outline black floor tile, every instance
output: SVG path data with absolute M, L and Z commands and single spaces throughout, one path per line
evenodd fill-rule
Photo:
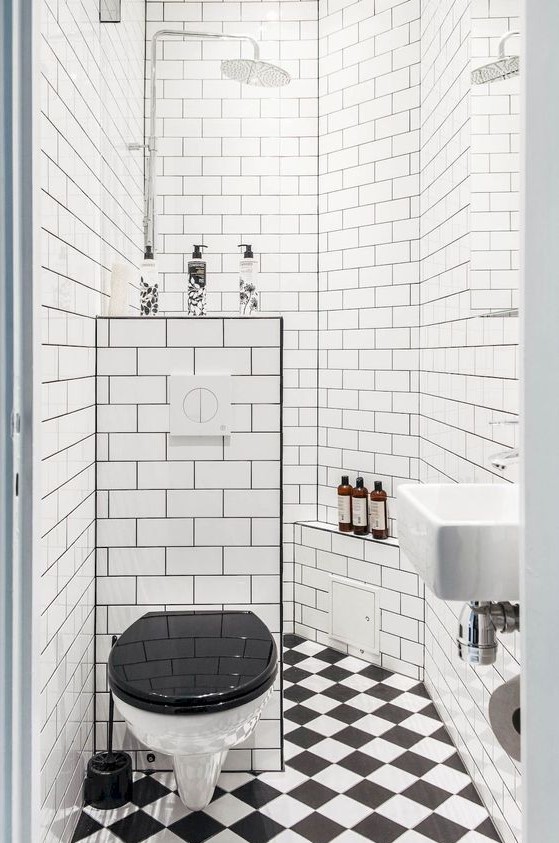
M 361 748 L 364 744 L 371 742 L 371 735 L 368 733 L 353 726 L 348 726 L 335 734 L 335 739 L 340 742 L 348 745 L 355 749 Z
M 346 655 L 330 648 L 326 648 L 315 655 L 315 658 L 321 661 L 327 662 L 331 664 L 334 664 L 348 657 Z
M 289 766 L 309 777 L 316 775 L 330 765 L 330 762 L 308 751 L 306 751 L 297 755 L 289 761 Z
M 388 703 L 375 710 L 374 714 L 376 716 L 389 721 L 395 724 L 398 724 L 411 716 L 412 712 L 392 703 Z
M 283 671 L 283 675 L 284 679 L 289 682 L 297 683 L 309 678 L 312 674 L 296 666 L 292 666 Z
M 339 766 L 349 770 L 354 773 L 363 777 L 367 777 L 373 772 L 383 766 L 383 762 L 365 753 L 355 751 L 338 762 Z
M 292 666 L 308 658 L 306 655 L 295 650 L 290 650 L 285 653 L 283 659 L 284 659 L 284 663 Z
M 337 823 L 322 814 L 314 813 L 299 822 L 293 827 L 293 831 L 304 837 L 313 843 L 328 843 L 338 836 L 345 830 L 344 826 Z
M 365 693 L 388 702 L 392 701 L 403 693 L 401 690 L 385 684 L 378 684 L 366 690 Z
M 304 749 L 308 749 L 320 742 L 324 739 L 324 736 L 317 732 L 307 727 L 302 726 L 290 732 L 289 733 L 289 741 Z
M 230 830 L 251 843 L 266 843 L 285 829 L 285 828 L 272 819 L 256 811 L 255 811 L 232 825 Z
M 322 695 L 340 702 L 341 703 L 346 703 L 358 695 L 359 692 L 346 686 L 340 685 L 334 685 L 330 688 L 325 689 L 322 693 Z
M 202 843 L 214 836 L 225 828 L 221 823 L 203 812 L 199 811 L 190 814 L 168 827 L 176 835 L 189 843 Z
M 354 831 L 362 835 L 367 839 L 376 843 L 392 843 L 406 831 L 404 827 L 379 814 L 373 813 L 352 828 Z
M 383 739 L 406 749 L 410 748 L 423 739 L 424 736 L 401 726 L 395 726 L 382 735 Z
M 362 719 L 364 715 L 363 711 L 360 710 L 345 703 L 343 703 L 330 711 L 328 715 L 349 725 L 353 723 L 357 720 Z
M 433 810 L 451 797 L 451 793 L 427 782 L 419 780 L 403 791 L 402 795 L 420 804 Z
M 466 769 L 463 763 L 458 754 L 455 751 L 452 755 L 443 762 L 444 765 L 460 772 L 467 773 Z
M 319 713 L 302 705 L 297 705 L 287 709 L 284 713 L 284 718 L 299 725 L 304 725 L 312 720 L 316 719 L 319 715 Z
M 110 831 L 126 843 L 140 843 L 165 828 L 162 824 L 141 810 L 139 810 L 110 825 Z
M 132 802 L 139 807 L 143 807 L 161 798 L 169 793 L 169 790 L 152 777 L 147 775 L 134 782 L 133 787 L 133 791 Z
M 434 761 L 411 751 L 407 751 L 398 757 L 391 762 L 393 765 L 415 776 L 420 777 L 424 775 L 430 770 L 438 764 Z
M 279 791 L 259 779 L 255 779 L 250 782 L 243 785 L 233 791 L 233 795 L 237 798 L 256 809 L 260 808 L 267 804 L 274 799 L 281 795 Z
M 78 823 L 74 832 L 73 843 L 77 843 L 98 831 L 104 828 L 102 825 L 87 814 L 87 813 L 82 812 L 78 821 Z
M 284 698 L 294 702 L 300 703 L 315 696 L 314 692 L 302 686 L 294 685 L 284 689 Z
M 291 633 L 286 633 L 283 637 L 283 641 L 284 647 L 288 650 L 298 646 L 305 643 L 305 639 L 295 634 Z
M 460 825 L 440 815 L 433 813 L 413 829 L 420 833 L 438 843 L 456 843 L 466 834 L 467 829 Z
M 490 839 L 496 841 L 500 841 L 500 837 L 496 830 L 494 825 L 489 817 L 481 823 L 475 830 L 480 834 L 484 835 Z
M 363 780 L 345 792 L 345 796 L 349 797 L 372 809 L 375 809 L 392 797 L 394 796 L 394 792 L 373 782 L 367 780 Z
M 318 675 L 334 682 L 342 682 L 343 680 L 348 678 L 352 675 L 350 671 L 345 670 L 337 665 L 333 664 L 318 672 Z
M 314 809 L 321 807 L 322 805 L 336 797 L 337 793 L 329 788 L 311 779 L 306 781 L 288 793 L 290 796 Z
M 368 665 L 359 671 L 358 675 L 380 682 L 384 681 L 393 675 L 390 671 L 375 665 Z

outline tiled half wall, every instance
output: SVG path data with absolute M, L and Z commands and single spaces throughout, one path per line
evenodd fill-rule
M 122 633 L 133 621 L 149 611 L 167 609 L 251 608 L 279 639 L 281 627 L 281 393 L 282 319 L 257 318 L 213 318 L 99 319 L 97 325 L 97 650 L 96 741 L 98 749 L 105 748 L 108 708 L 106 665 L 112 635 Z M 169 375 L 229 373 L 233 374 L 233 417 L 231 437 L 171 437 L 169 433 Z M 281 767 L 281 700 L 278 686 L 253 736 L 243 746 L 230 751 L 226 767 L 235 770 L 275 770 Z M 115 744 L 131 751 L 143 750 L 118 722 L 115 729 Z M 169 768 L 168 759 L 157 757 L 155 766 Z M 139 767 L 145 766 L 141 755 L 135 759 Z
M 393 539 L 381 542 L 372 539 L 338 533 L 337 528 L 321 523 L 295 526 L 295 631 L 302 636 L 361 658 L 367 658 L 383 667 L 417 679 L 423 679 L 424 609 L 424 585 L 398 547 L 397 541 Z M 378 588 L 378 603 L 380 615 L 379 654 L 373 655 L 348 646 L 330 636 L 330 592 L 332 576 L 347 578 L 355 585 L 365 584 Z

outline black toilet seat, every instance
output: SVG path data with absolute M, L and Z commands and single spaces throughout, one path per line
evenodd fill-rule
M 266 625 L 251 611 L 210 611 L 150 612 L 133 623 L 120 637 L 112 649 L 108 661 L 108 682 L 115 696 L 141 709 L 168 714 L 200 714 L 240 706 L 258 697 L 271 687 L 276 677 L 278 660 L 276 644 Z

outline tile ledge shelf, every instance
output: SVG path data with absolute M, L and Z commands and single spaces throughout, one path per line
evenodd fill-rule
M 357 540 L 388 546 L 399 547 L 399 543 L 397 538 L 391 537 L 385 540 L 375 539 L 369 534 L 365 535 L 357 535 L 352 532 L 343 532 L 339 530 L 337 526 L 329 523 L 318 521 L 299 521 L 294 524 L 298 526 L 321 530 Z

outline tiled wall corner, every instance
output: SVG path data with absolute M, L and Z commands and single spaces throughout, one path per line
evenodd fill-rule
M 329 601 L 331 575 L 339 575 L 355 582 L 379 587 L 380 625 L 380 654 L 371 657 L 372 661 L 387 669 L 418 679 L 423 678 L 424 642 L 424 611 L 423 584 L 400 551 L 397 542 L 393 540 L 383 542 L 341 533 L 323 524 L 296 524 L 295 531 L 295 631 L 304 637 L 335 648 L 361 658 L 370 658 L 360 650 L 330 638 L 330 610 Z
M 40 100 L 42 266 L 40 279 L 43 329 L 40 362 L 42 390 L 41 421 L 42 492 L 41 519 L 42 550 L 40 559 L 41 589 L 41 827 L 40 840 L 70 842 L 81 805 L 85 765 L 93 750 L 95 483 L 95 317 L 105 309 L 111 268 L 115 261 L 137 267 L 141 258 L 143 170 L 141 154 L 127 151 L 127 142 L 142 140 L 144 22 L 144 0 L 123 0 L 121 24 L 101 26 L 98 0 L 70 3 L 42 0 L 36 4 L 41 19 Z
M 97 747 L 105 747 L 108 710 L 106 663 L 112 636 L 120 634 L 137 618 L 150 611 L 165 609 L 251 608 L 268 625 L 280 646 L 281 618 L 281 318 L 200 318 L 98 319 L 97 502 Z M 169 431 L 169 377 L 172 373 L 205 374 L 228 372 L 233 376 L 233 419 L 231 437 L 171 437 Z M 280 679 L 256 730 L 245 745 L 231 750 L 225 766 L 237 770 L 278 770 L 281 765 Z M 142 749 L 119 721 L 114 728 L 117 745 L 132 751 Z M 169 767 L 169 759 L 158 758 L 158 766 Z M 136 757 L 137 767 L 145 767 L 141 756 Z
M 419 207 L 420 1 L 371 3 L 363 0 L 319 0 L 319 269 L 319 520 L 336 523 L 336 490 L 341 473 L 362 474 L 369 488 L 374 479 L 381 479 L 390 498 L 395 496 L 398 482 L 418 478 L 418 356 Z M 390 534 L 397 534 L 393 508 L 389 499 Z

